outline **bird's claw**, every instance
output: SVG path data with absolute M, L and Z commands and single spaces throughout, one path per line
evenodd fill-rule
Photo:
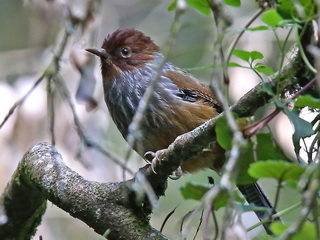
M 170 179 L 174 180 L 178 180 L 182 175 L 182 170 L 180 166 L 175 170 L 174 174 L 175 172 L 175 175 L 173 176 L 169 176 Z
M 144 155 L 145 158 L 147 155 L 151 155 L 152 159 L 151 162 L 146 159 L 146 161 L 150 163 L 152 171 L 156 174 L 157 174 L 155 170 L 155 166 L 159 163 L 160 165 L 160 159 L 163 154 L 165 151 L 165 149 L 161 150 L 159 150 L 155 152 L 149 151 L 147 151 Z
M 161 164 L 161 160 L 160 160 L 166 149 L 162 149 L 155 152 L 149 151 L 147 151 L 144 155 L 145 159 L 151 166 L 152 171 L 156 174 L 155 167 L 158 165 L 156 164 Z M 182 170 L 180 166 L 175 172 L 175 176 L 169 176 L 170 179 L 174 180 L 178 180 L 182 175 Z M 145 157 L 149 155 L 151 155 L 152 159 L 151 162 Z

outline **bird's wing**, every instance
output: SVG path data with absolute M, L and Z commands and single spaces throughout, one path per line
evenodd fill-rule
M 184 100 L 186 101 L 193 102 L 201 102 L 212 107 L 216 109 L 219 113 L 223 111 L 221 105 L 216 98 L 216 97 L 212 91 L 207 87 L 198 82 L 194 77 L 186 72 L 182 71 L 176 71 L 168 70 L 165 72 L 165 76 L 171 80 L 179 89 L 180 91 L 178 96 Z

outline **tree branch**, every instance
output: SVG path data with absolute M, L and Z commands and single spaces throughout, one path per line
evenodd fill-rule
M 305 65 L 297 49 L 296 49 L 287 65 L 281 71 L 262 82 L 248 92 L 235 104 L 231 107 L 231 111 L 238 114 L 241 117 L 247 117 L 252 115 L 256 110 L 269 102 L 272 98 L 264 88 L 264 84 L 268 84 L 274 92 L 277 92 L 283 95 L 288 90 L 292 89 L 293 87 L 297 88 L 297 84 L 302 83 L 304 84 L 310 81 L 314 76 L 314 75 Z M 223 113 L 209 120 L 200 126 L 191 131 L 180 136 L 169 146 L 167 150 L 162 156 L 161 163 L 155 166 L 156 174 L 158 183 L 162 177 L 166 178 L 179 167 L 184 160 L 196 155 L 202 151 L 211 142 L 216 140 L 215 133 L 215 127 L 217 119 L 223 115 Z M 151 169 L 150 168 L 146 170 L 147 179 L 148 178 L 155 180 Z
M 32 236 L 40 222 L 46 208 L 46 198 L 67 212 L 74 217 L 80 219 L 102 236 L 109 229 L 111 230 L 108 239 L 168 239 L 159 232 L 151 227 L 149 223 L 150 205 L 145 201 L 137 204 L 132 186 L 135 182 L 136 178 L 127 181 L 116 183 L 99 183 L 86 180 L 66 166 L 57 150 L 47 143 L 41 143 L 29 149 L 23 158 L 1 198 L 1 203 L 4 207 L 8 221 L 0 227 L 0 238 L 4 239 L 8 238 L 25 239 Z M 144 174 L 158 197 L 164 194 L 168 177 L 181 163 L 185 159 L 197 154 L 211 142 L 215 140 L 215 124 L 219 116 L 212 119 L 190 132 L 179 136 L 168 148 L 164 154 L 160 164 L 155 166 L 156 175 L 149 166 L 138 171 Z M 268 82 L 272 88 L 281 87 L 281 93 L 295 83 L 292 78 L 306 81 L 311 74 L 305 67 L 299 55 L 295 53 L 290 62 L 282 72 L 269 79 Z M 263 89 L 263 82 L 251 90 L 230 109 L 240 116 L 249 116 L 259 108 L 268 102 L 272 98 Z
M 30 239 L 40 222 L 46 208 L 46 199 L 47 199 L 74 217 L 81 220 L 91 227 L 98 233 L 102 235 L 110 228 L 110 233 L 107 239 L 124 239 L 128 240 L 133 239 L 168 239 L 149 225 L 148 211 L 142 204 L 138 207 L 133 200 L 131 187 L 134 180 L 117 183 L 100 183 L 86 180 L 65 165 L 60 155 L 55 148 L 47 143 L 40 143 L 30 148 L 25 154 L 11 180 L 4 192 L 1 198 L 1 204 L 3 204 L 8 221 L 4 225 L 0 225 L 0 239 Z

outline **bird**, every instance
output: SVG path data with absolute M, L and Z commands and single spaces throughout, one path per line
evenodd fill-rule
M 135 29 L 129 28 L 127 29 L 119 29 L 106 37 L 103 42 L 101 48 L 91 48 L 85 49 L 100 58 L 102 79 L 105 101 L 111 116 L 122 136 L 126 139 L 130 133 L 128 129 L 136 112 L 140 102 L 152 79 L 159 73 L 152 95 L 142 119 L 138 134 L 132 147 L 141 156 L 152 155 L 153 161 L 158 160 L 158 153 L 165 149 L 180 135 L 190 131 L 223 112 L 223 109 L 214 92 L 189 73 L 185 71 L 168 61 L 164 62 L 160 71 L 159 66 L 164 60 L 164 56 L 159 48 L 150 37 Z M 181 167 L 182 172 L 192 173 L 208 168 L 220 173 L 225 162 L 225 150 L 214 141 L 198 155 L 191 157 L 182 162 Z M 260 206 L 272 209 L 271 204 L 257 183 L 253 183 L 249 186 L 242 186 L 238 188 L 250 197 L 250 201 Z M 258 218 L 263 219 L 267 216 L 266 212 L 259 211 Z

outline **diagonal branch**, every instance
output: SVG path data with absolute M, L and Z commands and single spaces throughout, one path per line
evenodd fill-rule
M 315 75 L 310 70 L 306 68 L 297 49 L 284 69 L 259 84 L 242 97 L 238 102 L 231 107 L 231 111 L 238 114 L 241 117 L 247 117 L 252 115 L 256 110 L 269 102 L 273 98 L 264 89 L 264 84 L 269 84 L 273 91 L 283 94 L 297 84 L 309 82 Z M 181 165 L 182 161 L 198 154 L 211 142 L 215 140 L 215 126 L 217 120 L 223 113 L 212 119 L 211 119 L 195 129 L 176 138 L 176 139 L 168 148 L 166 152 L 162 155 L 161 164 L 158 164 L 155 168 L 156 175 L 153 174 L 150 168 L 146 170 L 147 179 L 148 177 L 152 184 L 152 181 L 161 182 L 160 178 L 165 178 L 162 182 L 166 181 L 167 177 Z
M 30 239 L 34 233 L 46 208 L 46 198 L 50 201 L 67 212 L 74 217 L 81 220 L 91 227 L 98 233 L 102 235 L 110 229 L 108 239 L 124 239 L 128 240 L 147 239 L 168 239 L 149 225 L 148 211 L 131 203 L 135 202 L 131 196 L 131 186 L 134 180 L 117 183 L 100 183 L 86 180 L 65 165 L 60 155 L 54 147 L 47 143 L 41 143 L 32 147 L 26 152 L 17 169 L 1 198 L 1 203 L 4 207 L 8 222 L 0 226 L 0 239 Z

